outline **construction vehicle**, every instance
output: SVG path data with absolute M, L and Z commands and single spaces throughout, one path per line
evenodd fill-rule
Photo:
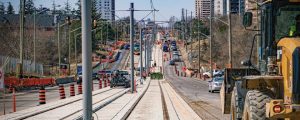
M 110 82 L 110 87 L 112 88 L 118 86 L 124 86 L 126 88 L 130 87 L 130 83 L 129 74 L 127 71 L 126 71 L 117 70 L 113 71 L 113 76 L 111 81 Z
M 225 69 L 224 82 L 220 93 L 221 97 L 221 102 L 222 112 L 225 114 L 231 114 L 231 120 L 264 120 L 269 119 L 284 120 L 282 119 L 291 120 L 300 119 L 300 35 L 300 0 L 269 0 L 257 3 L 259 12 L 258 17 L 260 18 L 259 22 L 260 26 L 259 30 L 253 30 L 259 32 L 258 34 L 254 36 L 252 46 L 254 45 L 255 37 L 261 37 L 258 40 L 258 58 L 257 65 L 252 64 L 251 59 L 253 47 L 251 48 L 250 58 L 242 63 L 244 65 L 249 67 L 241 68 L 231 68 Z M 243 24 L 245 28 L 252 26 L 252 18 L 253 16 L 251 12 L 245 12 L 243 19 Z

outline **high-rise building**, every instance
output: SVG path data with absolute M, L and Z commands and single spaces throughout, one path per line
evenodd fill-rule
M 214 0 L 214 15 L 217 16 L 222 16 L 226 14 L 226 12 L 224 10 L 226 6 L 227 5 L 223 3 L 225 3 L 225 0 Z
M 101 14 L 101 19 L 104 19 L 114 21 L 115 19 L 115 0 L 100 0 L 99 5 L 99 10 Z
M 211 0 L 195 0 L 195 7 L 196 13 L 195 13 L 197 18 L 202 19 L 209 17 L 211 13 L 210 6 L 210 4 Z M 213 10 L 212 13 L 213 15 Z
M 230 0 L 231 2 L 230 8 L 232 9 L 230 9 L 232 14 L 238 14 L 243 15 L 243 14 L 245 11 L 245 0 Z M 229 0 L 224 0 L 224 5 L 226 5 L 226 7 L 224 7 L 224 13 L 228 14 L 227 13 L 227 6 L 228 8 L 227 1 Z
M 195 14 L 196 18 L 198 18 L 199 20 L 200 16 L 200 1 L 202 0 L 195 0 Z

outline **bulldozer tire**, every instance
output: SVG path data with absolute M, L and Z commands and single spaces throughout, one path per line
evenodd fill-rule
M 239 98 L 237 89 L 235 86 L 232 93 L 231 104 L 231 110 L 230 112 L 231 116 L 231 120 L 242 120 L 241 118 L 243 114 L 241 108 L 241 103 L 239 102 Z
M 243 114 L 243 120 L 268 120 L 265 113 L 266 111 L 266 103 L 270 102 L 270 101 L 272 98 L 272 92 L 269 90 L 249 90 L 246 95 L 245 104 Z

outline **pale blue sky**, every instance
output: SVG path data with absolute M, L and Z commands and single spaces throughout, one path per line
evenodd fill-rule
M 194 11 L 195 10 L 194 5 L 194 1 L 196 0 L 153 0 L 155 8 L 159 10 L 160 11 L 156 14 L 157 20 L 164 20 L 162 21 L 168 20 L 171 16 L 175 16 L 180 19 L 181 13 L 181 9 L 183 8 Z M 127 10 L 129 7 L 131 2 L 134 2 L 135 6 L 135 9 L 139 9 L 140 10 L 145 9 L 149 9 L 151 8 L 150 4 L 150 0 L 115 0 L 116 4 L 116 10 Z M 52 6 L 53 0 L 33 0 L 35 4 L 35 6 L 39 7 L 41 5 L 48 7 L 52 9 Z M 7 2 L 11 2 L 13 5 L 16 11 L 19 9 L 19 0 L 0 0 L 0 2 L 4 2 L 7 7 Z M 140 19 L 146 16 L 149 12 L 137 12 L 136 11 L 135 16 L 136 19 Z M 117 12 L 116 11 L 116 15 L 120 17 L 128 16 L 130 12 L 119 12 L 121 11 Z M 68 0 L 55 0 L 56 4 L 58 4 L 63 5 L 60 7 L 63 7 L 65 2 Z M 78 0 L 69 0 L 70 4 L 71 2 L 72 7 L 76 7 L 75 4 Z

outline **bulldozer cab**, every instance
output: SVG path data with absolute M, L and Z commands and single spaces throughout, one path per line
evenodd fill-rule
M 259 9 L 258 13 L 255 14 L 259 14 L 259 25 L 260 27 L 258 29 L 260 37 L 258 41 L 257 41 L 259 45 L 258 48 L 258 56 L 257 67 L 262 74 L 266 74 L 267 72 L 268 57 L 271 56 L 276 56 L 277 54 L 277 44 L 281 39 L 286 38 L 296 38 L 300 37 L 300 0 L 265 0 L 265 2 L 261 3 L 258 5 Z M 244 27 L 250 27 L 252 24 L 252 20 L 258 18 L 254 18 L 252 13 L 251 11 L 245 13 L 243 19 L 243 23 Z
M 247 70 L 233 70 L 238 68 L 225 69 L 225 78 L 223 86 L 221 90 L 221 100 L 224 114 L 231 114 L 233 119 L 253 119 L 258 116 L 262 119 L 281 119 L 288 118 L 293 120 L 300 117 L 300 0 L 265 0 L 264 2 L 258 3 L 258 8 L 259 26 L 258 30 L 260 38 L 257 40 L 258 44 L 258 59 L 256 67 L 259 74 L 257 75 L 247 73 Z M 251 26 L 254 15 L 250 12 L 245 12 L 243 19 L 243 24 L 245 28 Z

